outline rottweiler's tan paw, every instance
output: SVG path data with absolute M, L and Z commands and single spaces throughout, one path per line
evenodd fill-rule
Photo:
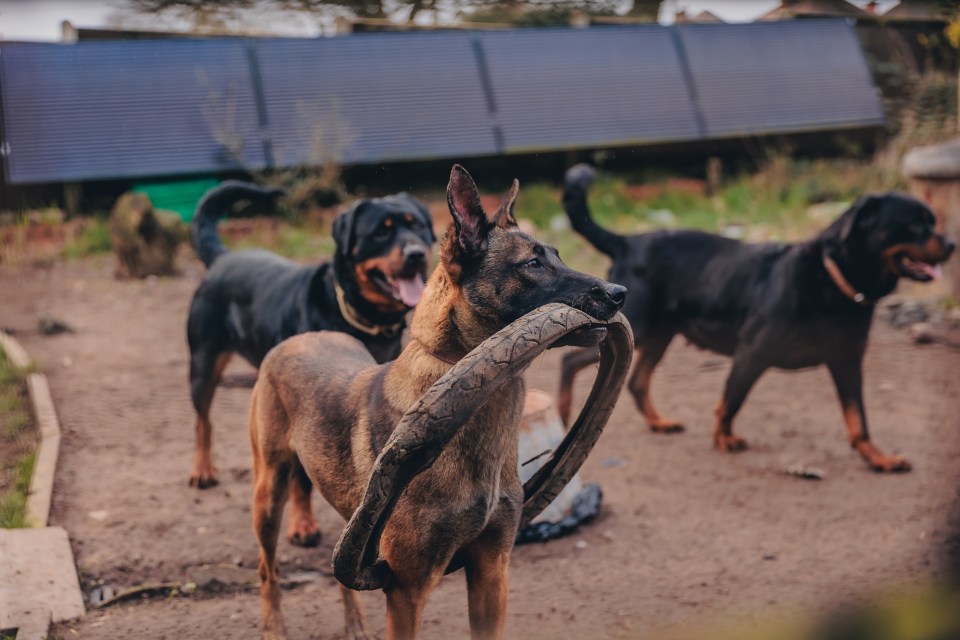
M 685 432 L 685 425 L 676 420 L 662 419 L 651 423 L 650 422 L 649 427 L 652 432 L 669 434 Z
M 316 523 L 312 520 L 300 520 L 296 522 L 291 522 L 287 532 L 287 538 L 290 543 L 294 545 L 308 548 L 318 546 L 321 540 L 321 533 Z
M 195 468 L 191 474 L 189 482 L 189 486 L 201 489 L 211 488 L 219 484 L 216 468 L 210 465 Z
M 714 439 L 714 445 L 718 450 L 726 452 L 740 452 L 748 449 L 748 445 L 745 439 L 732 435 L 717 435 Z

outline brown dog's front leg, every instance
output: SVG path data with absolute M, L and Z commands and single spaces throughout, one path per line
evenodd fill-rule
M 833 362 L 828 365 L 838 393 L 851 445 L 864 459 L 872 470 L 883 472 L 905 472 L 911 469 L 910 463 L 901 456 L 891 456 L 884 454 L 870 442 L 862 396 L 862 354 Z
M 480 543 L 471 550 L 466 568 L 468 587 L 469 618 L 472 640 L 498 640 L 503 637 L 508 599 L 508 574 L 510 550 L 489 546 L 485 547 Z
M 387 640 L 413 640 L 416 636 L 420 626 L 423 609 L 426 603 L 428 594 L 433 585 L 417 584 L 394 584 L 385 589 L 387 601 L 386 630 Z

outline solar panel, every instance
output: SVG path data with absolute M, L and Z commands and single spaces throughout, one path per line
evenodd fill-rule
M 506 150 L 513 152 L 689 140 L 701 137 L 688 90 L 669 31 L 656 26 L 573 29 L 516 30 L 483 33 L 480 37 L 489 66 L 498 120 L 503 129 Z
M 883 124 L 883 112 L 854 30 L 842 20 L 797 20 L 736 25 L 685 25 L 677 27 L 689 64 L 691 75 L 703 116 L 708 138 L 835 129 Z
M 229 170 L 241 167 L 259 168 L 265 166 L 255 106 L 242 40 L 165 40 L 84 43 L 72 45 L 48 44 L 3 44 L 0 48 L 0 81 L 6 149 L 6 178 L 11 183 L 73 181 Z
M 278 164 L 322 164 L 328 158 L 347 164 L 493 154 L 497 151 L 470 33 L 428 33 L 396 34 L 386 33 L 304 40 L 274 39 L 256 42 L 266 105 Z

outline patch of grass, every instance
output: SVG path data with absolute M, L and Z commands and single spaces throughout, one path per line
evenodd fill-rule
M 810 214 L 810 207 L 826 202 L 849 202 L 867 191 L 899 188 L 900 184 L 886 184 L 872 162 L 844 160 L 794 160 L 784 155 L 774 155 L 769 158 L 759 172 L 728 177 L 717 193 L 707 196 L 705 184 L 699 181 L 663 178 L 651 183 L 628 183 L 625 176 L 602 174 L 590 189 L 590 205 L 597 223 L 622 233 L 638 233 L 658 228 L 690 228 L 721 234 L 733 226 L 742 227 L 748 240 L 797 240 L 826 225 L 826 220 Z M 541 183 L 525 186 L 518 201 L 518 214 L 532 222 L 541 230 L 561 229 L 556 219 L 563 218 L 560 187 Z
M 555 230 L 550 228 L 536 231 L 536 238 L 540 241 L 556 248 L 562 260 L 573 269 L 600 277 L 604 277 L 609 269 L 610 261 L 608 257 L 595 250 L 587 241 L 571 230 Z
M 31 424 L 31 418 L 25 402 L 23 377 L 24 373 L 17 369 L 0 350 L 0 424 L 3 428 L 2 435 L 10 439 L 17 438 L 24 429 Z
M 23 372 L 17 369 L 0 350 L 0 528 L 17 528 L 30 526 L 26 519 L 27 494 L 35 462 L 35 445 L 36 435 L 31 427 L 33 423 L 28 406 Z
M 3 422 L 3 435 L 9 438 L 16 438 L 27 427 L 31 424 L 30 416 L 23 410 L 22 403 L 20 399 L 13 396 L 13 394 L 7 395 L 0 396 L 0 413 L 5 416 Z
M 90 218 L 85 224 L 77 237 L 67 242 L 64 248 L 64 256 L 69 259 L 77 259 L 92 255 L 111 252 L 111 239 L 107 222 L 99 218 Z
M 28 492 L 36 457 L 35 453 L 31 452 L 15 462 L 12 471 L 12 485 L 10 489 L 0 495 L 0 528 L 25 528 L 31 526 L 26 517 L 26 505 Z
M 298 261 L 318 261 L 331 256 L 336 246 L 328 231 L 320 231 L 315 225 L 308 223 L 293 224 L 286 222 L 279 221 L 254 228 L 249 232 L 234 240 L 227 240 L 225 244 L 232 250 L 239 250 L 255 248 L 268 250 Z
M 277 245 L 275 251 L 294 260 L 309 260 L 332 255 L 336 245 L 328 233 L 320 233 L 307 228 L 290 226 L 281 228 L 277 235 Z

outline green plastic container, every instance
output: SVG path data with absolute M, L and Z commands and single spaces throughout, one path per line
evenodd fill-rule
M 197 204 L 202 196 L 210 189 L 219 184 L 219 180 L 212 178 L 201 178 L 197 179 L 179 180 L 173 181 L 169 180 L 152 182 L 140 182 L 133 185 L 132 190 L 144 193 L 148 197 L 155 208 L 175 212 L 186 222 L 191 221 Z

